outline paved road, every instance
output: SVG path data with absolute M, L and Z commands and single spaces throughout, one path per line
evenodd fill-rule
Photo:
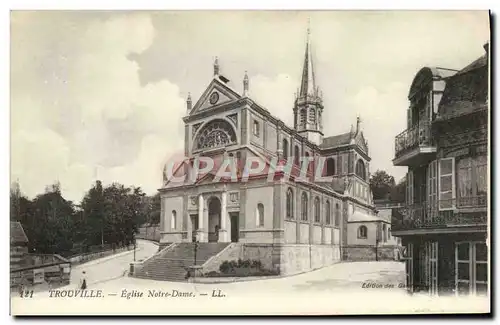
M 70 286 L 78 286 L 80 280 L 83 275 L 83 271 L 85 271 L 85 277 L 88 285 L 92 286 L 121 277 L 129 268 L 130 263 L 134 261 L 134 251 L 129 251 L 91 261 L 83 264 L 78 265 L 72 268 L 71 273 L 71 282 Z M 136 260 L 145 259 L 155 254 L 158 250 L 158 246 L 149 241 L 141 240 L 137 240 L 137 246 L 135 254 Z
M 426 295 L 420 297 L 406 295 L 404 288 L 399 288 L 399 284 L 404 282 L 404 264 L 399 262 L 359 262 L 341 263 L 315 271 L 293 276 L 253 281 L 211 284 L 166 282 L 132 278 L 127 276 L 121 276 L 133 259 L 133 253 L 125 253 L 121 255 L 94 261 L 74 268 L 75 275 L 84 270 L 88 271 L 89 292 L 99 290 L 102 295 L 97 298 L 54 299 L 46 293 L 38 293 L 31 299 L 22 299 L 16 296 L 11 299 L 13 314 L 40 314 L 145 315 L 205 315 L 209 314 L 244 315 L 270 314 L 274 315 L 313 314 L 352 314 L 363 313 L 370 314 L 428 312 L 488 311 L 488 300 L 483 299 L 450 301 L 431 299 Z M 143 241 L 137 254 L 137 260 L 154 254 L 158 246 Z M 366 287 L 375 284 L 383 286 L 378 288 Z

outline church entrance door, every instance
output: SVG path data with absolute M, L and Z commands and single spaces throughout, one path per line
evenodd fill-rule
M 218 242 L 219 235 L 218 231 L 220 228 L 221 203 L 217 197 L 210 197 L 208 205 L 208 242 Z
M 231 232 L 231 242 L 238 242 L 239 240 L 239 213 L 232 213 L 230 214 Z

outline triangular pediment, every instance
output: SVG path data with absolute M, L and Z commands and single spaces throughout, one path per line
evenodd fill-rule
M 215 77 L 208 86 L 199 99 L 191 111 L 190 115 L 196 114 L 201 111 L 216 107 L 222 104 L 237 100 L 241 98 L 240 95 L 217 77 Z
M 185 182 L 180 180 L 184 177 L 186 171 L 187 170 L 183 167 L 188 163 L 184 161 L 180 165 L 176 166 L 173 167 L 172 172 L 173 175 L 169 175 L 167 171 L 167 165 L 164 166 L 163 175 L 163 187 L 166 188 L 172 188 L 181 186 L 185 185 Z
M 367 154 L 368 154 L 368 147 L 367 142 L 362 132 L 360 132 L 357 136 L 355 140 L 356 145 L 364 152 Z

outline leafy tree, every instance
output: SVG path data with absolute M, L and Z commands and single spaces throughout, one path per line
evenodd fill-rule
M 64 253 L 71 250 L 74 236 L 74 227 L 73 218 L 75 214 L 75 210 L 72 202 L 64 199 L 61 194 L 59 183 L 46 188 L 46 192 L 37 196 L 32 203 L 33 215 L 32 223 L 27 225 L 25 230 L 29 240 L 29 248 L 33 251 L 39 253 Z
M 399 183 L 391 189 L 390 197 L 393 202 L 403 203 L 405 202 L 406 194 L 406 187 L 407 183 L 406 181 L 406 177 L 402 178 Z
M 373 195 L 373 199 L 390 199 L 391 190 L 396 186 L 395 182 L 394 177 L 390 175 L 385 171 L 381 170 L 377 170 L 370 178 L 370 187 L 372 191 Z
M 149 222 L 150 224 L 154 224 L 156 225 L 160 223 L 161 207 L 161 198 L 159 193 L 156 193 L 151 199 L 151 209 L 149 217 Z

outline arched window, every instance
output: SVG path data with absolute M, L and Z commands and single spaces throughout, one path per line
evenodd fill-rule
M 296 144 L 295 148 L 294 157 L 294 163 L 297 165 L 299 165 L 300 161 L 300 157 L 299 148 Z
M 367 227 L 363 225 L 361 226 L 359 226 L 358 231 L 358 238 L 361 239 L 367 239 Z
M 257 226 L 262 227 L 264 226 L 264 207 L 262 203 L 260 203 L 257 205 L 256 218 Z
M 326 203 L 325 214 L 326 224 L 331 224 L 331 212 L 330 201 L 327 200 Z
M 173 230 L 177 228 L 176 222 L 177 224 L 176 211 L 174 210 L 172 210 L 171 219 L 171 229 Z
M 307 221 L 308 219 L 308 198 L 306 193 L 304 192 L 302 195 L 301 204 L 302 212 L 301 216 L 301 220 Z
M 307 119 L 307 113 L 305 108 L 300 111 L 300 125 L 305 126 Z
M 335 215 L 335 226 L 339 227 L 340 226 L 341 212 L 340 206 L 337 202 L 336 206 Z
M 332 158 L 328 158 L 326 161 L 326 176 L 333 176 L 335 173 L 335 160 Z
M 288 188 L 286 198 L 286 217 L 289 219 L 293 219 L 294 217 L 294 203 L 293 192 L 291 188 Z
M 286 159 L 288 159 L 288 151 L 289 153 L 288 143 L 287 139 L 283 139 L 282 145 L 283 157 Z
M 319 197 L 316 197 L 315 200 L 314 210 L 315 208 L 314 221 L 315 223 L 319 223 L 321 222 L 320 211 L 320 201 Z
M 213 148 L 222 147 L 235 143 L 236 143 L 236 135 L 234 130 L 232 126 L 226 120 L 217 119 L 207 123 L 198 133 L 195 140 L 196 148 L 197 149 Z
M 363 160 L 359 159 L 358 160 L 356 164 L 355 171 L 356 169 L 356 175 L 363 179 L 364 181 L 366 178 L 366 173 L 365 166 Z

